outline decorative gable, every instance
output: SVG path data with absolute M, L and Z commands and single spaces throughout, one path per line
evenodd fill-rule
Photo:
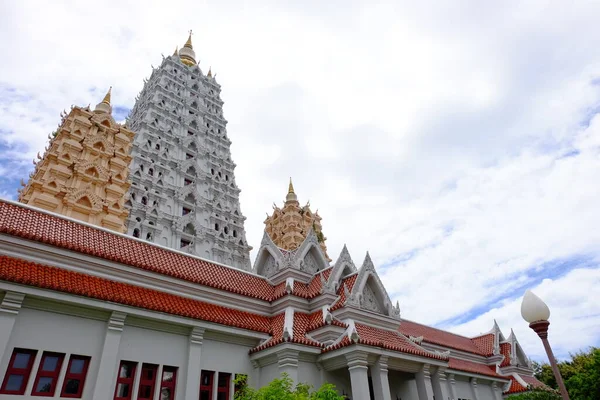
M 347 297 L 347 304 L 368 311 L 374 312 L 398 319 L 400 318 L 400 312 L 399 305 L 396 307 L 393 306 L 385 289 L 378 275 L 368 252 L 351 291 Z

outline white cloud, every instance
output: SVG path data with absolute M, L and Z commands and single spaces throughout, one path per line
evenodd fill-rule
M 475 334 L 490 327 L 495 316 L 506 331 L 512 325 L 529 353 L 541 354 L 521 321 L 508 316 L 525 287 L 540 285 L 542 296 L 546 287 L 566 287 L 565 292 L 579 294 L 583 305 L 594 301 L 593 276 L 597 277 L 600 246 L 597 173 L 599 169 L 600 121 L 584 126 L 600 105 L 600 55 L 596 48 L 600 35 L 597 26 L 599 3 L 551 4 L 545 1 L 488 3 L 473 1 L 439 1 L 433 6 L 412 2 L 305 2 L 297 6 L 271 2 L 169 2 L 105 1 L 98 7 L 72 1 L 54 2 L 52 8 L 39 0 L 0 3 L 0 52 L 5 55 L 0 66 L 0 150 L 10 145 L 11 151 L 0 154 L 0 171 L 17 171 L 22 174 L 59 120 L 59 112 L 73 104 L 97 103 L 111 84 L 114 104 L 130 107 L 154 65 L 185 41 L 188 29 L 194 29 L 194 45 L 204 71 L 211 65 L 221 85 L 236 171 L 249 242 L 257 248 L 262 236 L 264 213 L 285 197 L 288 176 L 292 176 L 299 197 L 320 210 L 331 256 L 335 258 L 345 242 L 359 265 L 368 249 L 378 265 L 387 265 L 380 272 L 391 295 L 399 300 L 406 318 L 455 326 L 462 332 Z M 557 307 L 551 328 L 556 336 L 572 325 L 589 330 L 574 340 L 556 339 L 562 353 L 600 342 L 597 309 L 585 306 L 576 314 L 569 307 L 550 304 Z M 577 290 L 577 281 L 585 275 L 587 290 Z M 0 184 L 0 195 L 7 196 L 9 189 Z M 462 325 L 460 316 L 473 319 Z

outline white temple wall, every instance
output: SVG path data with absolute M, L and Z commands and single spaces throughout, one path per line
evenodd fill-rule
M 2 395 L 3 399 L 9 400 L 16 399 L 40 399 L 30 396 L 38 366 L 44 351 L 65 353 L 65 359 L 62 366 L 62 371 L 66 370 L 69 354 L 90 356 L 94 362 L 89 363 L 88 378 L 84 387 L 83 398 L 91 398 L 94 388 L 106 330 L 106 321 L 102 321 L 55 313 L 25 308 L 21 308 L 16 320 L 0 365 L 0 379 L 3 379 L 14 348 L 21 348 L 37 350 L 37 354 L 27 386 L 26 395 Z M 62 381 L 58 380 L 61 386 Z
M 232 373 L 232 377 L 236 374 L 244 374 L 248 375 L 251 381 L 255 373 L 248 354 L 250 347 L 237 344 L 223 342 L 214 340 L 203 339 L 202 350 L 201 365 L 203 369 L 215 371 Z
M 491 382 L 478 380 L 478 386 L 477 384 L 479 399 L 482 400 L 493 400 L 495 399 L 493 390 L 491 386 Z
M 322 384 L 321 371 L 317 367 L 315 363 L 305 362 L 298 362 L 298 382 L 312 384 L 315 388 L 319 388 Z
M 349 373 L 347 369 L 343 368 L 344 369 L 333 370 L 335 371 L 325 371 L 324 377 L 326 382 L 335 385 L 336 389 L 339 393 L 344 393 L 351 396 L 352 391 L 350 377 Z
M 388 379 L 390 387 L 391 395 L 391 399 L 401 399 L 403 400 L 418 399 L 418 394 L 416 382 L 414 375 L 415 374 L 403 373 L 399 371 L 389 370 L 388 375 Z
M 455 375 L 455 384 L 456 394 L 458 398 L 473 399 L 473 396 L 470 382 L 468 380 L 466 377 Z M 480 398 L 479 400 L 484 400 L 484 398 Z
M 260 374 L 260 383 L 259 387 L 265 386 L 269 384 L 273 379 L 280 377 L 280 373 L 278 364 L 276 362 L 271 364 L 261 367 Z

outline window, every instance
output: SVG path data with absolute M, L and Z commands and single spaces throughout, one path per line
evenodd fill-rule
M 213 386 L 214 375 L 214 371 L 210 371 L 202 370 L 201 374 L 200 395 L 200 400 L 212 400 Z
M 60 397 L 77 398 L 81 398 L 89 364 L 90 357 L 74 355 L 70 357 Z
M 184 216 L 190 213 L 191 211 L 191 209 L 184 207 L 182 209 L 182 216 Z
M 64 354 L 47 352 L 44 352 L 39 365 L 35 382 L 32 391 L 32 395 L 37 396 L 43 396 L 52 397 L 55 391 L 58 378 L 64 357 Z
M 184 248 L 190 245 L 191 243 L 191 242 L 187 240 L 181 239 L 180 244 L 180 248 Z
M 177 367 L 164 366 L 163 369 L 161 384 L 160 395 L 160 400 L 175 400 L 175 393 L 176 377 Z
M 158 365 L 152 364 L 143 364 L 140 379 L 138 395 L 138 400 L 151 400 L 153 399 L 156 377 L 158 369 Z
M 185 178 L 184 181 L 184 186 L 190 185 L 193 182 L 189 179 Z
M 231 373 L 227 373 L 219 372 L 218 377 L 218 379 L 217 400 L 228 400 L 229 398 L 229 386 L 231 377 Z
M 132 396 L 133 382 L 137 363 L 133 362 L 125 361 L 121 361 L 119 368 L 115 392 L 114 400 L 130 400 Z
M 133 236 L 137 238 L 141 237 L 140 236 L 140 230 L 137 228 L 135 228 L 133 232 Z
M 36 350 L 22 349 L 14 348 L 0 391 L 0 393 L 7 394 L 12 394 L 23 395 L 28 381 L 37 351 Z

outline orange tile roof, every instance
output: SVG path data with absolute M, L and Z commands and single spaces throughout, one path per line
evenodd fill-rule
M 500 363 L 500 367 L 505 367 L 509 365 L 510 365 L 511 357 L 510 358 L 511 351 L 511 347 L 512 347 L 510 343 L 500 343 L 500 353 L 505 356 L 505 357 L 501 364 Z
M 337 294 L 340 297 L 330 309 L 332 312 L 344 306 L 346 299 L 345 293 L 344 286 L 347 286 L 349 292 L 351 292 L 358 276 L 358 273 L 354 273 L 354 274 L 350 276 L 343 279 L 338 289 Z
M 309 324 L 305 332 L 309 332 L 327 325 L 327 324 L 323 319 L 323 311 L 319 310 L 310 314 L 309 315 Z M 331 324 L 332 325 L 338 326 L 343 328 L 347 328 L 347 324 L 345 324 L 338 320 L 333 317 Z
M 291 340 L 287 341 L 283 338 L 283 333 L 285 321 L 285 312 L 277 315 L 271 318 L 271 327 L 272 337 L 264 343 L 250 350 L 249 353 L 252 354 L 283 343 L 293 343 L 317 347 L 321 347 L 321 343 L 308 339 L 306 336 L 306 330 L 310 322 L 310 316 L 309 314 L 294 312 L 293 333 Z
M 327 280 L 331 272 L 331 267 L 315 274 L 308 284 L 297 281 L 294 282 L 292 293 L 294 295 L 302 298 L 311 299 L 317 297 L 321 292 L 322 283 L 320 276 L 323 275 L 325 280 Z M 285 289 L 286 282 L 282 282 L 274 286 L 272 300 L 275 300 L 284 297 L 287 293 Z
M 511 375 L 511 376 L 507 377 L 511 379 L 511 385 L 508 391 L 505 391 L 504 394 L 511 394 L 524 392 L 528 390 L 528 388 L 520 384 L 515 377 Z
M 446 360 L 447 358 L 436 353 L 430 352 L 411 342 L 408 339 L 396 332 L 357 323 L 355 323 L 356 330 L 360 338 L 357 343 L 369 346 L 378 347 L 394 351 L 416 355 L 435 359 Z M 331 351 L 354 344 L 346 335 L 340 343 L 335 344 L 323 349 L 322 352 L 327 352 Z
M 0 232 L 97 257 L 199 284 L 263 300 L 269 301 L 273 298 L 274 288 L 266 279 L 255 275 L 176 252 L 134 239 L 85 225 L 29 208 L 0 201 Z
M 454 349 L 485 356 L 485 352 L 480 349 L 472 339 L 436 328 L 431 327 L 407 320 L 402 320 L 398 331 L 406 336 L 413 336 L 417 337 L 422 336 L 424 341 L 430 343 L 439 345 Z
M 493 333 L 488 333 L 490 334 L 485 334 L 471 339 L 475 344 L 481 351 L 481 352 L 487 356 L 493 355 L 494 341 L 495 337 Z
M 549 389 L 549 387 L 545 384 L 538 380 L 533 376 L 521 375 L 519 375 L 527 384 L 535 388 L 545 388 Z
M 0 280 L 52 290 L 114 303 L 206 321 L 266 333 L 271 333 L 270 318 L 255 314 L 199 301 L 133 285 L 109 280 L 63 269 L 43 265 L 6 256 L 0 254 Z
M 450 357 L 449 362 L 449 368 L 484 375 L 492 376 L 502 378 L 507 378 L 500 375 L 495 372 L 495 366 L 490 366 L 483 364 L 475 362 Z

